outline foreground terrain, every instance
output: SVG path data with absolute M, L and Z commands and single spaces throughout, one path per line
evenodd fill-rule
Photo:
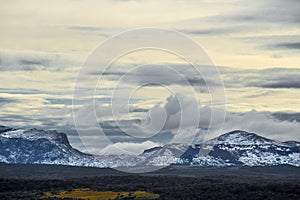
M 109 194 L 114 194 L 113 199 L 151 199 L 158 197 L 158 199 L 300 199 L 300 168 L 289 166 L 257 167 L 227 168 L 206 168 L 184 167 L 172 166 L 155 172 L 144 174 L 128 174 L 111 169 L 106 169 L 64 166 L 44 165 L 20 165 L 0 164 L 0 199 L 58 199 L 68 196 L 58 196 L 61 194 L 76 192 L 84 190 L 91 191 L 101 196 Z M 128 196 L 129 193 L 133 194 L 138 191 L 142 194 L 146 195 L 142 198 L 134 198 L 138 196 Z
M 50 192 L 46 192 L 44 196 L 41 196 L 41 198 L 49 198 L 47 199 L 55 198 L 59 198 L 57 199 L 64 198 L 68 198 L 96 200 L 101 200 L 122 199 L 158 199 L 160 195 L 143 191 L 131 191 L 127 192 L 115 191 L 95 191 L 88 188 L 80 188 L 78 189 L 74 189 L 70 191 Z

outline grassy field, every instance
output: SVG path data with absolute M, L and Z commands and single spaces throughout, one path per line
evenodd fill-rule
M 50 192 L 46 192 L 44 197 L 47 198 L 53 198 L 51 197 L 60 198 L 76 198 L 94 200 L 103 200 L 122 199 L 130 199 L 127 197 L 131 197 L 131 199 L 141 200 L 142 199 L 158 199 L 160 195 L 152 193 L 143 191 L 125 192 L 104 191 L 94 191 L 88 188 L 83 188 L 81 189 L 75 189 L 71 191 L 62 191 L 57 194 L 54 194 Z

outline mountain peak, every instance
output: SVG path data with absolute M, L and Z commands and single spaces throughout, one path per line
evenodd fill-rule
M 4 132 L 13 130 L 13 128 L 8 127 L 0 125 L 0 134 Z
M 78 165 L 79 162 L 82 166 L 95 158 L 90 155 L 82 153 L 75 149 L 70 145 L 68 140 L 66 134 L 55 131 L 47 131 L 34 128 L 29 130 L 17 129 L 4 129 L 0 133 L 0 162 L 13 163 L 29 163 L 52 164 L 59 164 Z
M 19 129 L 14 129 L 6 127 L 0 127 L 0 136 L 4 138 L 20 138 L 28 140 L 32 140 L 43 139 L 59 141 L 66 145 L 70 146 L 69 142 L 67 138 L 66 134 L 57 132 L 58 131 L 52 130 L 47 131 L 34 128 L 32 129 L 27 130 Z
M 261 136 L 254 133 L 250 133 L 245 131 L 239 130 L 236 130 L 229 132 L 222 135 L 212 140 L 215 142 L 219 144 L 221 143 L 228 144 L 247 145 L 256 145 L 270 143 L 276 142 L 275 141 Z

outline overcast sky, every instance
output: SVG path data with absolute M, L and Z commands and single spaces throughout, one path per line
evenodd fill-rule
M 114 35 L 127 30 L 145 27 L 152 27 L 175 30 L 185 34 L 199 44 L 218 68 L 225 87 L 226 100 L 213 108 L 218 117 L 226 110 L 226 117 L 223 132 L 238 129 L 254 132 L 278 140 L 300 140 L 300 13 L 300 0 L 188 0 L 184 1 L 170 0 L 161 1 L 149 0 L 54 0 L 50 1 L 18 0 L 0 1 L 0 124 L 15 127 L 34 127 L 48 129 L 56 129 L 67 133 L 73 145 L 82 148 L 75 129 L 72 113 L 72 102 L 74 81 L 81 65 L 92 50 L 99 44 Z M 183 94 L 188 88 L 166 69 L 161 70 L 160 65 L 174 65 L 179 72 L 187 73 L 189 82 L 196 91 L 197 100 L 200 102 L 197 109 L 202 117 L 199 123 L 199 130 L 211 130 L 209 137 L 217 136 L 219 118 L 209 127 L 210 111 L 210 96 L 201 77 L 189 70 L 189 66 L 177 57 L 161 51 L 149 50 L 143 52 L 135 52 L 117 60 L 106 74 L 103 82 L 96 91 L 97 99 L 96 112 L 99 116 L 99 122 L 109 139 L 115 143 L 109 147 L 106 138 L 100 148 L 107 146 L 102 152 L 112 152 L 114 146 L 120 146 L 128 151 L 145 148 L 170 142 L 185 141 L 191 134 L 189 122 L 183 122 L 183 133 L 176 136 L 182 111 L 178 111 L 179 104 L 174 99 L 174 94 L 161 86 L 149 85 L 137 90 L 125 109 L 130 110 L 130 117 L 119 114 L 117 121 L 134 135 L 138 129 L 135 124 L 143 124 L 149 115 L 156 119 L 145 133 L 150 138 L 130 137 L 121 130 L 114 121 L 111 110 L 110 96 L 117 79 L 128 70 L 128 66 L 149 64 L 148 68 L 140 68 L 121 81 L 121 89 L 131 85 L 140 85 L 145 82 L 158 81 L 167 86 L 171 85 L 181 93 L 183 103 L 180 107 L 190 114 L 195 109 L 194 100 Z M 76 101 L 75 110 L 75 117 L 84 118 L 88 123 L 94 116 L 94 107 L 88 104 L 85 97 Z M 163 130 L 153 137 L 150 132 L 159 127 Z M 94 137 L 96 133 L 89 129 L 87 136 Z M 89 77 L 100 75 L 90 72 Z M 209 82 L 214 85 L 213 77 Z

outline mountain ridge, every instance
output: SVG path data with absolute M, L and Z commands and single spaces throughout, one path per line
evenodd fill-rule
M 249 133 L 245 131 L 235 130 L 224 134 L 200 144 L 193 145 L 185 144 L 169 144 L 144 150 L 141 154 L 136 156 L 128 155 L 94 155 L 81 152 L 71 146 L 65 133 L 60 133 L 56 131 L 47 131 L 40 129 L 35 129 L 23 130 L 0 126 L 0 162 L 10 163 L 35 164 L 52 164 L 78 166 L 87 166 L 104 168 L 109 167 L 152 166 L 184 165 L 193 166 L 215 166 L 219 167 L 232 166 L 261 166 L 286 165 L 291 165 L 300 167 L 300 142 L 294 141 L 281 142 L 260 136 L 254 133 Z

